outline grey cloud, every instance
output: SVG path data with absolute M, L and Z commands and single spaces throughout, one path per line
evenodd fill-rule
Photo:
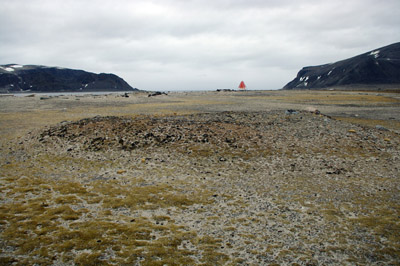
M 400 20 L 396 12 L 400 7 L 399 0 L 374 1 L 370 0 L 349 0 L 327 1 L 305 0 L 229 0 L 156 0 L 152 1 L 134 0 L 95 1 L 91 0 L 76 1 L 72 0 L 1 0 L 0 5 L 0 61 L 4 63 L 34 63 L 79 68 L 97 72 L 112 72 L 122 76 L 133 86 L 145 89 L 210 89 L 233 86 L 237 79 L 246 79 L 250 87 L 261 89 L 275 89 L 281 87 L 294 76 L 300 67 L 340 60 L 384 45 L 399 41 L 400 33 L 399 28 Z

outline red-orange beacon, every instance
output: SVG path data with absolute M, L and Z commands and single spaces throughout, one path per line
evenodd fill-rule
M 246 89 L 246 85 L 245 85 L 244 81 L 241 81 L 238 88 L 244 90 Z

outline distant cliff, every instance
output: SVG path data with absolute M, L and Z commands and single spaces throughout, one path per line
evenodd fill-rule
M 125 91 L 138 90 L 133 88 L 121 78 L 113 74 L 104 74 L 106 73 L 97 74 L 81 70 L 77 70 L 64 68 L 33 65 L 23 65 L 9 64 L 7 65 L 0 65 L 0 93 L 23 92 L 79 92 L 102 91 Z
M 283 89 L 321 89 L 338 86 L 365 85 L 400 85 L 400 43 L 394 43 L 394 44 L 373 50 L 363 54 L 344 60 L 335 63 L 316 66 L 305 67 L 299 71 L 295 79 L 285 85 Z

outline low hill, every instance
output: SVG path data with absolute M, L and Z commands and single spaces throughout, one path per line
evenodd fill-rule
M 380 48 L 368 52 L 351 58 L 334 63 L 317 66 L 310 66 L 302 68 L 298 73 L 295 79 L 285 85 L 283 89 L 321 89 L 340 86 L 348 87 L 361 86 L 369 86 L 373 87 L 380 86 L 392 86 L 400 85 L 400 42 Z
M 10 64 L 6 65 L 0 65 L 0 93 L 25 92 L 79 92 L 102 91 L 123 91 L 138 90 L 133 88 L 121 78 L 113 74 L 109 74 L 103 73 L 97 74 L 80 70 L 56 67 L 51 67 L 35 65 L 25 65 Z

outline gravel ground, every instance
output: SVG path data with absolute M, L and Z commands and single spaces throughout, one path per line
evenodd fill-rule
M 81 98 L 82 105 L 56 105 L 57 101 L 75 102 L 76 98 L 60 99 L 11 98 L 14 104 L 3 102 L 1 119 L 2 129 L 0 177 L 1 186 L 0 195 L 0 265 L 283 265 L 400 265 L 400 184 L 399 175 L 400 139 L 397 122 L 398 103 L 395 98 L 371 94 L 363 95 L 346 92 L 345 97 L 356 95 L 350 104 L 359 106 L 344 106 L 326 101 L 325 96 L 340 98 L 342 94 L 322 93 L 302 98 L 297 93 L 294 104 L 291 97 L 278 92 L 222 93 L 161 95 L 146 99 L 146 94 L 124 99 L 111 96 L 97 99 L 93 97 Z M 386 109 L 385 116 L 377 112 L 372 120 L 363 109 Z M 348 115 L 340 118 L 331 114 L 347 110 Z M 331 112 L 317 111 L 309 106 L 311 100 L 319 110 L 337 110 Z M 77 112 L 86 109 L 84 114 Z

